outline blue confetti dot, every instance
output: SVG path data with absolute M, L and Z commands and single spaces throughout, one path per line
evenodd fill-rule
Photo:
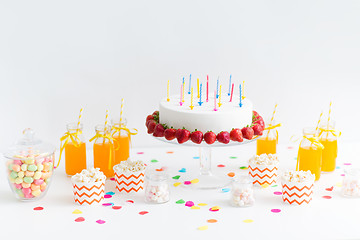
M 337 165 L 336 169 L 340 169 L 339 165 L 338 167 Z
M 199 159 L 201 157 L 193 157 L 193 159 Z
M 115 195 L 115 192 L 111 192 L 113 191 L 105 193 L 105 195 Z
M 187 169 L 183 168 L 178 171 L 184 173 L 187 171 L 185 170 Z
M 230 188 L 223 188 L 222 191 L 224 193 L 231 191 L 230 190 Z

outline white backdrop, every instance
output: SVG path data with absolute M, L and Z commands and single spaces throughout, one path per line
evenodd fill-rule
M 104 121 L 105 110 L 109 109 L 111 116 L 118 116 L 122 96 L 126 100 L 125 112 L 130 127 L 139 128 L 139 134 L 133 138 L 133 147 L 163 145 L 145 134 L 144 118 L 158 108 L 158 101 L 166 95 L 166 83 L 169 78 L 173 86 L 179 86 L 182 77 L 191 74 L 204 80 L 207 73 L 214 81 L 219 75 L 225 87 L 231 73 L 235 82 L 246 80 L 246 96 L 254 102 L 256 110 L 266 117 L 270 116 L 275 103 L 279 103 L 277 120 L 284 124 L 280 132 L 280 142 L 288 141 L 291 135 L 300 133 L 303 127 L 316 124 L 319 115 L 322 110 L 327 111 L 329 101 L 333 100 L 333 117 L 342 133 L 342 141 L 355 141 L 359 135 L 358 121 L 359 117 L 360 63 L 360 1 L 290 1 L 286 0 L 270 1 L 265 0 L 253 1 L 157 1 L 126 1 L 110 0 L 106 1 L 80 0 L 45 1 L 4 1 L 0 2 L 0 30 L 1 132 L 0 145 L 1 151 L 19 137 L 24 128 L 33 127 L 39 137 L 47 139 L 58 147 L 58 138 L 64 133 L 66 123 L 76 120 L 80 108 L 84 107 L 83 121 L 87 139 L 93 135 L 95 125 Z

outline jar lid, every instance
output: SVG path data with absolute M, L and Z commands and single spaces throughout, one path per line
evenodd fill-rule
M 34 138 L 35 133 L 32 129 L 28 128 L 24 130 L 23 131 L 23 138 L 18 141 L 5 152 L 4 155 L 7 158 L 13 159 L 17 159 L 21 160 L 25 158 L 27 159 L 30 158 L 36 159 L 38 158 L 42 158 L 50 155 L 54 153 L 55 151 L 55 147 L 48 143 L 45 143 L 38 139 Z
M 161 171 L 153 169 L 147 169 L 145 173 L 146 178 L 152 181 L 164 181 L 168 179 L 168 175 L 166 171 L 162 170 Z
M 238 184 L 248 184 L 252 183 L 252 179 L 248 176 L 243 175 L 239 176 L 238 178 L 236 178 L 234 182 Z

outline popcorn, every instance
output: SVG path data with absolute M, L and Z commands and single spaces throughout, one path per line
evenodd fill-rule
M 126 160 L 127 161 L 123 161 L 118 164 L 114 166 L 114 170 L 120 172 L 134 172 L 143 171 L 145 168 L 146 167 L 144 163 L 140 160 L 136 161 Z
M 103 172 L 101 172 L 99 168 L 92 168 L 90 169 L 84 169 L 79 173 L 75 174 L 71 179 L 75 182 L 92 183 L 104 181 L 106 178 L 106 177 Z
M 265 153 L 260 155 L 256 155 L 248 161 L 250 162 L 248 163 L 255 165 L 275 165 L 279 163 L 279 160 L 277 155 L 275 154 L 265 154 Z
M 283 181 L 289 182 L 300 183 L 311 181 L 313 182 L 315 179 L 315 175 L 310 172 L 312 171 L 302 171 L 304 170 L 296 171 L 290 171 L 292 170 L 284 172 L 284 173 L 282 177 Z

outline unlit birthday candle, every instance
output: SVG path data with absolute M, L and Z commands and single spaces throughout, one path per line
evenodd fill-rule
M 201 106 L 203 102 L 201 101 L 202 97 L 202 82 L 200 85 L 200 89 L 199 93 L 200 91 L 199 98 L 199 102 L 198 102 L 200 106 Z
M 180 96 L 179 103 L 181 107 L 183 103 L 183 101 L 182 103 L 183 91 L 183 84 L 181 84 L 180 91 Z
M 240 83 L 239 88 L 239 92 L 240 94 L 239 101 L 240 99 L 239 106 L 242 107 L 242 87 Z
M 219 96 L 219 76 L 217 80 L 216 94 L 216 100 Z
M 228 96 L 232 95 L 231 94 L 231 79 L 232 75 L 230 75 L 229 83 Z
M 243 81 L 242 88 L 242 99 L 245 99 L 244 89 L 245 81 Z
M 199 78 L 197 78 L 197 98 L 200 98 L 199 89 Z
M 220 85 L 219 96 L 219 104 L 218 102 L 219 109 L 221 107 L 222 103 L 221 103 L 222 89 L 222 85 Z
M 191 94 L 191 75 L 190 73 L 189 82 L 189 89 L 188 94 Z
M 206 97 L 206 102 L 208 102 L 209 98 L 208 99 L 209 91 L 209 77 L 207 74 L 207 84 Z
M 234 87 L 234 82 L 231 87 L 231 93 L 230 98 L 230 102 L 232 102 L 233 93 Z
M 185 80 L 183 76 L 183 81 L 182 94 L 182 102 L 185 102 L 184 98 L 185 94 Z
M 170 80 L 168 80 L 167 87 L 167 99 L 168 103 L 170 100 L 169 96 L 170 92 L 169 94 L 170 90 Z
M 192 111 L 194 107 L 193 102 L 193 89 L 191 86 L 191 92 L 190 90 L 191 96 L 191 101 L 190 108 Z
M 216 97 L 217 93 L 216 95 L 216 89 L 214 92 L 214 111 L 217 111 L 217 102 L 216 99 L 217 101 Z

